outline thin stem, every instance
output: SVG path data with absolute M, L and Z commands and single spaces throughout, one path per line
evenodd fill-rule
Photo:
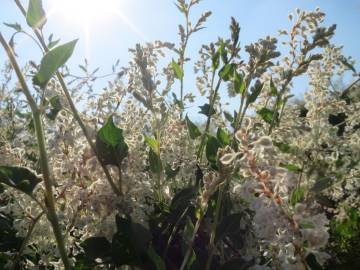
M 73 115 L 75 119 L 78 123 L 92 150 L 95 154 L 105 174 L 107 179 L 115 194 L 122 195 L 121 191 L 118 188 L 115 184 L 109 171 L 106 166 L 100 158 L 96 150 L 95 145 L 82 120 L 77 110 L 69 92 L 68 89 L 60 72 L 56 72 L 56 75 L 66 97 L 70 107 Z M 49 50 L 40 31 L 35 27 L 33 30 L 45 52 L 48 52 Z M 14 0 L 16 4 L 24 16 L 26 17 L 26 12 L 19 0 Z
M 43 176 L 46 193 L 46 198 L 47 216 L 52 226 L 53 230 L 57 243 L 58 247 L 65 269 L 70 269 L 70 263 L 68 259 L 65 245 L 57 215 L 56 213 L 54 197 L 53 193 L 52 186 L 53 185 L 49 167 L 46 149 L 43 129 L 40 112 L 36 104 L 26 83 L 25 79 L 17 62 L 13 52 L 11 48 L 7 43 L 0 32 L 0 42 L 4 48 L 15 71 L 22 87 L 22 90 L 26 97 L 31 108 L 34 122 L 39 150 L 40 159 L 40 163 Z
M 32 233 L 37 223 L 43 215 L 45 212 L 46 211 L 42 211 L 40 214 L 33 219 L 31 224 L 28 230 L 27 234 L 24 239 L 18 252 L 16 255 L 12 264 L 11 270 L 15 270 L 18 264 L 25 249 L 27 245 L 27 244 L 31 238 Z
M 213 223 L 212 224 L 210 237 L 209 246 L 208 251 L 209 249 L 208 259 L 207 257 L 206 265 L 205 269 L 208 270 L 210 269 L 214 252 L 215 246 L 216 229 L 219 221 L 220 211 L 222 205 L 224 189 L 224 186 L 221 186 L 219 189 L 216 207 L 215 212 L 215 218 Z
M 180 270 L 184 270 L 187 264 L 189 259 L 192 252 L 192 245 L 194 241 L 200 226 L 202 219 L 202 217 L 200 217 L 197 221 L 194 228 L 194 232 L 193 233 L 187 250 L 181 265 Z

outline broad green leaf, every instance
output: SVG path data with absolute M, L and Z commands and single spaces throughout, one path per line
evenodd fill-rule
M 224 112 L 224 116 L 226 120 L 227 120 L 231 123 L 233 123 L 234 119 L 234 118 L 229 112 L 225 111 Z
M 292 192 L 289 199 L 289 203 L 293 206 L 295 206 L 295 205 L 303 200 L 305 196 L 305 188 L 300 186 L 300 187 L 295 188 Z
M 220 53 L 221 52 L 217 51 L 212 58 L 212 68 L 213 72 L 218 69 L 220 62 Z
M 217 131 L 217 135 L 218 143 L 219 141 L 222 147 L 223 147 L 227 145 L 230 145 L 230 140 L 231 140 L 230 136 L 224 129 L 220 128 L 219 127 Z
M 233 77 L 234 83 L 234 89 L 235 93 L 242 94 L 244 93 L 246 86 L 245 88 L 245 83 L 242 76 L 238 73 L 236 69 L 234 69 L 234 73 Z
M 264 107 L 257 111 L 257 112 L 265 122 L 270 124 L 271 123 L 275 120 L 273 120 L 274 115 L 274 111 L 271 110 L 265 107 Z
M 225 44 L 223 40 L 220 41 L 220 46 L 218 50 L 219 52 L 224 65 L 226 65 L 228 62 L 228 58 L 227 54 L 228 54 L 227 50 L 225 46 Z
M 173 178 L 177 175 L 180 170 L 180 167 L 175 168 L 177 169 L 172 169 L 171 165 L 168 162 L 165 166 L 165 173 L 167 177 L 167 179 L 169 179 Z
M 149 154 L 149 163 L 151 172 L 156 173 L 161 173 L 162 169 L 162 163 L 159 155 L 155 153 L 152 149 L 150 149 Z
M 128 155 L 128 147 L 124 139 L 123 134 L 123 130 L 115 126 L 111 115 L 103 127 L 98 131 L 96 138 L 96 150 L 99 156 L 103 162 L 107 165 L 114 165 L 119 166 L 124 158 Z
M 236 64 L 232 63 L 231 64 L 227 64 L 222 67 L 219 72 L 218 76 L 222 78 L 221 79 L 225 81 L 229 81 L 232 77 L 236 68 Z
M 270 92 L 272 96 L 278 96 L 279 93 L 276 87 L 273 82 L 272 78 L 271 76 L 270 83 Z
M 63 108 L 61 103 L 60 98 L 57 94 L 56 96 L 52 97 L 49 102 L 50 102 L 51 107 L 50 112 L 49 112 L 45 115 L 51 120 L 55 120 L 56 118 L 56 117 L 61 110 Z
M 208 139 L 206 145 L 206 156 L 209 162 L 215 164 L 216 164 L 217 156 L 217 152 L 218 150 L 221 146 L 216 137 L 212 136 L 208 136 Z
M 280 162 L 279 166 L 285 168 L 290 171 L 292 172 L 296 172 L 297 173 L 302 171 L 301 168 L 293 164 L 287 163 L 289 164 L 281 163 Z
M 291 146 L 290 148 L 289 144 L 284 143 L 280 142 L 273 142 L 273 144 L 277 147 L 278 147 L 279 150 L 284 153 L 291 153 Z
M 89 259 L 94 261 L 99 258 L 101 259 L 105 259 L 111 255 L 111 243 L 104 237 L 92 237 L 85 239 L 81 244 L 84 250 L 85 254 L 85 256 Z
M 161 257 L 157 254 L 154 248 L 150 245 L 147 251 L 147 255 L 151 261 L 152 261 L 156 268 L 156 270 L 166 270 L 166 266 L 164 262 Z
M 255 85 L 251 88 L 252 90 L 250 94 L 248 94 L 246 102 L 247 104 L 248 105 L 255 102 L 261 91 L 263 87 L 263 85 L 259 80 L 257 81 L 256 81 Z
M 178 63 L 174 60 L 172 60 L 171 65 L 174 72 L 176 78 L 180 80 L 182 79 L 184 75 L 183 72 L 183 71 Z
M 5 23 L 3 24 L 9 27 L 14 29 L 15 31 L 20 32 L 22 31 L 22 28 L 20 24 L 16 23 Z
M 36 186 L 36 185 L 42 181 L 35 173 L 24 167 L 2 166 L 0 166 L 0 182 L 10 186 L 28 194 L 31 194 Z
M 202 109 L 198 112 L 207 116 L 210 116 L 216 113 L 215 109 L 214 108 L 210 108 L 210 105 L 206 103 L 207 104 L 205 104 L 201 106 L 199 106 L 199 108 Z
M 188 116 L 185 117 L 185 118 L 187 126 L 189 133 L 191 139 L 195 139 L 200 136 L 201 136 L 201 133 L 197 126 L 188 118 Z
M 34 84 L 44 88 L 48 82 L 54 74 L 60 67 L 66 63 L 66 62 L 71 56 L 75 47 L 77 40 L 72 41 L 67 43 L 59 46 L 51 50 L 46 54 L 44 56 L 41 61 L 40 69 L 33 79 Z
M 325 189 L 329 188 L 333 183 L 332 179 L 329 177 L 322 177 L 324 178 L 317 179 L 312 188 L 311 187 L 311 191 L 316 192 L 320 192 L 324 190 Z
M 158 141 L 155 138 L 151 137 L 145 136 L 145 141 L 148 146 L 158 155 L 160 154 L 160 145 Z
M 26 18 L 27 23 L 30 27 L 35 28 L 42 29 L 46 22 L 46 15 L 42 5 L 42 0 L 29 0 L 28 11 L 27 9 Z

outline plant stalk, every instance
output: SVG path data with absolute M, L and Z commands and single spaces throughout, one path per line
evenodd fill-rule
M 17 62 L 14 54 L 11 48 L 8 44 L 0 32 L 0 42 L 4 48 L 15 71 L 21 85 L 22 91 L 26 97 L 32 111 L 33 117 L 36 133 L 39 150 L 41 170 L 42 172 L 45 186 L 46 196 L 46 200 L 47 216 L 52 226 L 54 234 L 60 254 L 62 260 L 65 268 L 67 270 L 71 269 L 69 259 L 68 260 L 65 244 L 58 219 L 56 212 L 54 197 L 52 187 L 53 183 L 52 182 L 50 170 L 47 155 L 45 143 L 45 139 L 43 129 L 40 111 L 36 103 L 31 94 L 21 70 Z

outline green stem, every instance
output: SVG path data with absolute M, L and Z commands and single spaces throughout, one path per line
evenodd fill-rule
M 215 248 L 215 244 L 216 230 L 219 220 L 221 205 L 222 207 L 223 196 L 224 190 L 224 186 L 221 186 L 219 189 L 216 207 L 215 212 L 215 218 L 213 223 L 212 224 L 208 251 L 209 249 L 208 259 L 207 257 L 206 265 L 205 269 L 208 270 L 210 269 L 214 252 Z
M 24 77 L 14 55 L 12 50 L 0 32 L 0 42 L 4 48 L 15 71 L 20 83 L 22 87 L 22 91 L 26 97 L 31 108 L 33 116 L 39 150 L 41 170 L 43 175 L 44 182 L 46 193 L 46 198 L 47 216 L 52 226 L 54 234 L 57 244 L 64 266 L 66 270 L 70 269 L 70 263 L 68 259 L 65 245 L 57 215 L 56 213 L 54 197 L 52 187 L 53 184 L 51 178 L 50 170 L 48 162 L 43 129 L 41 118 L 40 111 L 32 96 L 30 91 L 27 85 Z
M 92 150 L 95 154 L 104 172 L 107 179 L 115 194 L 122 195 L 121 191 L 119 189 L 115 184 L 109 171 L 106 166 L 100 158 L 98 154 L 94 143 L 90 135 L 77 110 L 62 76 L 60 72 L 56 72 L 56 75 L 65 95 L 73 115 L 75 119 L 78 123 Z M 41 33 L 38 29 L 34 28 L 33 30 L 45 52 L 49 52 L 49 48 L 47 46 Z M 26 17 L 26 12 L 24 8 L 19 0 L 14 0 L 16 4 L 24 16 Z

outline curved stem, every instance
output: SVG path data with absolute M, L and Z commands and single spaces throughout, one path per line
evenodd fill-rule
M 122 195 L 121 191 L 118 188 L 115 184 L 109 171 L 106 166 L 99 157 L 98 153 L 97 153 L 95 145 L 82 120 L 77 110 L 62 76 L 60 72 L 56 72 L 56 75 L 66 97 L 70 107 L 73 115 L 75 119 L 78 123 L 92 150 L 95 154 L 103 170 L 108 181 L 114 192 L 118 195 Z M 45 52 L 48 52 L 49 50 L 40 31 L 35 28 L 33 30 Z M 24 8 L 19 0 L 14 0 L 16 4 L 24 16 L 26 17 L 26 12 Z
M 40 111 L 31 94 L 30 90 L 27 85 L 25 79 L 17 62 L 14 54 L 12 50 L 0 32 L 0 42 L 4 48 L 15 71 L 20 83 L 22 87 L 22 91 L 25 95 L 27 99 L 32 111 L 34 124 L 36 132 L 37 139 L 39 150 L 41 170 L 43 175 L 44 182 L 46 193 L 46 200 L 47 216 L 52 226 L 55 238 L 56 238 L 57 244 L 64 266 L 66 270 L 70 269 L 70 263 L 68 259 L 65 245 L 60 226 L 56 212 L 54 197 L 53 193 L 52 186 L 53 185 L 46 151 L 45 140 L 42 123 Z

